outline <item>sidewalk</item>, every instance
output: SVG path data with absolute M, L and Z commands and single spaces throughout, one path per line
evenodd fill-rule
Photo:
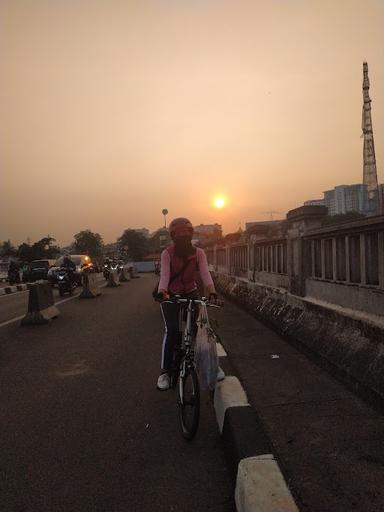
M 384 510 L 384 417 L 356 396 L 279 336 L 246 312 L 231 303 L 227 302 L 223 311 L 217 315 L 219 323 L 218 331 L 235 373 L 239 378 L 247 394 L 250 403 L 258 413 L 271 443 L 276 458 L 301 512 L 376 512 Z

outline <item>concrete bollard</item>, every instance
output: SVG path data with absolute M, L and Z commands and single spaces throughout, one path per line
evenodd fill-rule
M 116 270 L 111 270 L 109 274 L 107 285 L 107 287 L 116 287 L 120 285 L 119 280 L 118 271 Z
M 82 298 L 93 298 L 98 296 L 101 294 L 100 287 L 98 281 L 97 274 L 93 273 L 83 273 L 82 277 L 82 281 L 83 289 L 79 297 Z
M 48 323 L 51 319 L 56 317 L 59 315 L 59 311 L 55 305 L 54 306 L 53 291 L 51 285 L 47 283 L 38 283 L 30 285 L 28 308 L 28 311 L 25 317 L 21 321 L 21 325 L 36 325 Z
M 120 282 L 126 282 L 130 280 L 130 276 L 129 272 L 127 268 L 123 267 L 120 272 L 119 279 Z
M 138 273 L 137 268 L 134 264 L 130 264 L 129 268 L 129 272 L 131 279 L 137 278 L 139 277 Z

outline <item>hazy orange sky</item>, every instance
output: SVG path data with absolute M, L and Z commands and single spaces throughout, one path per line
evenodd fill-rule
M 277 218 L 311 198 L 321 198 L 323 191 L 337 185 L 362 182 L 361 110 L 362 106 L 362 62 L 368 60 L 379 181 L 384 182 L 384 2 L 380 0 L 230 0 L 0 0 L 0 43 L 1 47 L 0 128 L 1 207 L 0 241 L 10 238 L 16 244 L 51 234 L 63 245 L 71 241 L 74 233 L 87 228 L 99 232 L 106 242 L 114 241 L 125 228 L 146 227 L 152 230 L 162 225 L 161 209 L 167 207 L 170 216 L 189 216 L 194 224 L 220 222 L 226 232 L 237 229 L 240 222 L 269 219 L 268 210 L 278 211 Z M 211 197 L 220 192 L 229 198 L 225 209 L 218 211 L 211 207 Z

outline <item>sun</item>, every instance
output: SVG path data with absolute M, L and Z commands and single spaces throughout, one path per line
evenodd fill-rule
M 225 205 L 225 198 L 221 196 L 217 196 L 216 198 L 215 196 L 213 203 L 216 208 L 220 209 L 224 207 Z

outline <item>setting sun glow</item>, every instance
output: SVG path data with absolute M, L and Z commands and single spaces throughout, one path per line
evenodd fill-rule
M 214 198 L 214 202 L 213 203 L 216 208 L 220 209 L 224 207 L 225 203 L 225 199 L 223 197 L 219 196 Z

